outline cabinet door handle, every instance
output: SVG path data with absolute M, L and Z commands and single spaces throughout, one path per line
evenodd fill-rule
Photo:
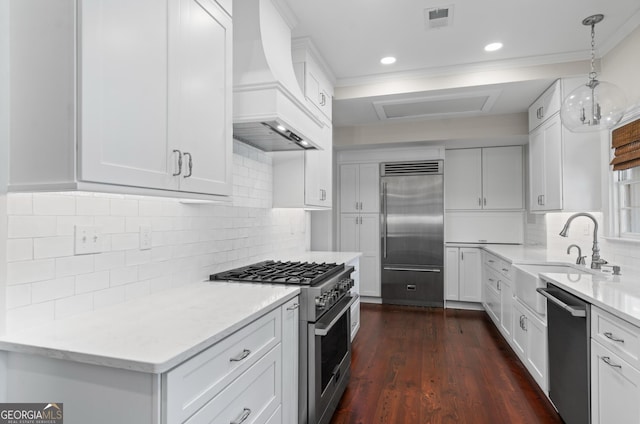
M 540 195 L 541 199 L 541 203 L 540 204 L 544 206 L 545 204 L 545 195 Z
M 359 202 L 359 207 L 361 211 L 363 209 L 363 205 L 362 202 Z
M 622 366 L 621 365 L 615 364 L 611 362 L 610 357 L 602 357 L 603 362 L 604 362 L 608 365 L 615 368 L 620 368 L 621 370 Z
M 461 252 L 461 260 L 464 260 L 464 252 Z
M 607 338 L 615 342 L 624 343 L 624 339 L 619 339 L 613 336 L 614 335 L 610 332 L 605 332 L 604 335 Z
M 359 201 L 358 203 L 356 200 L 355 205 L 355 209 L 358 210 Z
M 248 408 L 244 408 L 242 413 L 237 419 L 230 422 L 230 424 L 241 424 L 248 418 L 251 413 L 251 410 Z
M 188 174 L 185 174 L 184 177 L 185 178 L 191 177 L 193 168 L 192 156 L 190 153 L 186 152 L 184 152 L 184 157 L 188 156 Z
M 541 106 L 540 109 L 540 119 L 543 119 L 544 117 L 544 106 Z
M 181 174 L 182 172 L 182 153 L 180 150 L 174 149 L 173 152 L 178 154 L 178 168 L 177 172 L 172 174 L 173 176 L 177 176 Z
M 479 197 L 478 200 L 478 205 L 481 206 L 482 206 L 482 198 Z
M 230 358 L 230 362 L 238 362 L 243 360 L 247 358 L 251 353 L 251 351 L 247 349 L 244 349 L 242 352 L 234 357 Z
M 501 284 L 500 286 L 501 280 L 498 280 L 497 283 L 497 288 L 500 292 L 501 290 Z
M 294 303 L 292 306 L 288 307 L 287 306 L 287 310 L 294 310 L 299 308 L 299 304 L 298 303 Z

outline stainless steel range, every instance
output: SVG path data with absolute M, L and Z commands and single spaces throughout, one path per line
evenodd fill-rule
M 300 303 L 299 424 L 325 424 L 329 422 L 346 387 L 350 376 L 351 348 L 350 330 L 351 326 L 350 308 L 359 295 L 349 293 L 354 283 L 350 276 L 354 269 L 343 264 L 325 263 L 265 261 L 251 265 L 211 275 L 209 280 L 226 280 L 256 283 L 285 284 L 300 285 Z

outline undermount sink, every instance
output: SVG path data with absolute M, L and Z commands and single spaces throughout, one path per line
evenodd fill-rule
M 546 284 L 537 276 L 541 273 L 554 273 L 579 274 L 594 274 L 596 271 L 581 266 L 545 264 L 519 264 L 514 266 L 514 287 L 515 295 L 524 303 L 540 314 L 546 315 L 546 299 L 535 291 L 539 287 L 546 287 Z

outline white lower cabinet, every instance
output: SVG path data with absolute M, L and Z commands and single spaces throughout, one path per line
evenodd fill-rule
M 360 299 L 358 298 L 351 307 L 351 340 L 353 341 L 360 327 Z M 351 275 L 351 277 L 354 281 L 354 285 L 350 292 L 353 294 L 360 294 L 360 258 L 356 258 L 345 264 L 348 266 L 354 266 L 354 271 Z
M 511 280 L 511 264 L 485 252 L 484 256 L 482 298 L 483 306 L 498 328 L 507 341 L 511 344 L 512 334 L 512 314 L 513 292 Z
M 446 257 L 445 270 L 445 300 L 471 302 L 481 302 L 482 298 L 481 281 L 481 250 L 477 248 L 467 248 L 447 247 L 445 253 Z
M 640 423 L 640 417 L 640 371 L 630 365 L 614 353 L 596 341 L 592 339 L 591 344 L 591 382 L 592 424 L 607 424 L 612 423 L 623 424 Z
M 640 422 L 640 352 L 640 328 L 597 307 L 592 305 L 591 312 L 591 390 L 592 424 L 607 424 L 611 423 L 622 424 Z
M 515 299 L 513 303 L 512 324 L 513 333 L 512 346 L 520 359 L 541 389 L 547 394 L 548 389 L 548 364 L 547 341 L 547 326 L 538 318 L 524 305 L 519 300 Z
M 247 424 L 296 424 L 298 415 L 298 347 L 299 311 L 298 296 L 282 306 L 266 314 L 163 374 L 148 373 L 13 352 L 6 353 L 6 381 L 11 390 L 7 394 L 7 402 L 39 401 L 43 399 L 55 399 L 65 405 L 65 424 L 111 424 L 115 422 L 143 424 L 218 423 L 243 422 Z M 103 405 L 118 405 L 118 407 L 105 409 Z

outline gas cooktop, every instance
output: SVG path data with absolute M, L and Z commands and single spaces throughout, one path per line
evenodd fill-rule
M 272 283 L 302 285 L 308 285 L 312 286 L 340 272 L 345 269 L 344 264 L 326 263 L 293 262 L 287 261 L 285 262 L 268 260 L 254 264 L 210 275 L 210 280 L 225 280 L 260 283 Z

